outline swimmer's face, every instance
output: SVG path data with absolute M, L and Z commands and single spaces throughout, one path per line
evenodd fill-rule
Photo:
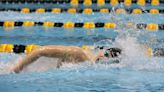
M 117 48 L 111 48 L 104 50 L 100 51 L 98 58 L 100 60 L 105 60 L 106 59 L 118 57 L 121 53 L 121 49 Z
M 98 56 L 98 59 L 104 59 L 105 58 L 103 50 L 102 52 L 101 50 Z
M 106 52 L 102 51 L 100 51 L 98 56 L 98 60 L 107 60 L 110 56 L 110 54 Z

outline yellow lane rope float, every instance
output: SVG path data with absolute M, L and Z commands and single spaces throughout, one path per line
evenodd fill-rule
M 61 13 L 61 9 L 59 8 L 52 8 L 51 12 L 54 13 Z
M 70 3 L 72 6 L 78 6 L 78 2 L 79 4 L 78 0 L 71 0 Z
M 133 3 L 136 3 L 138 5 L 143 6 L 147 3 L 153 5 L 151 6 L 156 6 L 161 4 L 159 3 L 164 3 L 164 1 L 162 0 L 1 0 L 0 3 L 4 4 L 8 4 L 13 3 L 18 4 L 22 3 L 22 4 L 26 3 L 39 4 L 69 4 L 75 7 L 79 5 L 79 4 L 83 4 L 85 6 L 89 6 L 93 4 L 97 4 L 99 6 L 104 6 L 106 4 L 110 4 L 111 6 L 115 6 L 122 2 L 122 4 L 123 2 L 125 6 L 129 6 Z
M 105 0 L 97 0 L 97 6 L 104 6 L 105 4 Z
M 111 6 L 117 6 L 119 2 L 117 1 L 119 0 L 111 0 L 110 3 Z
M 160 4 L 159 0 L 151 0 L 151 5 L 156 6 L 158 6 Z
M 151 14 L 159 14 L 159 10 L 157 9 L 150 9 L 149 12 Z
M 0 52 L 3 53 L 15 53 L 19 54 L 20 53 L 24 53 L 29 54 L 30 53 L 35 49 L 41 46 L 39 45 L 32 44 L 26 45 L 21 45 L 7 44 L 0 44 Z M 164 48 L 147 48 L 146 53 L 145 51 L 146 55 L 151 56 L 164 56 Z M 80 47 L 84 49 L 86 50 L 93 49 L 96 47 L 94 46 L 84 45 Z
M 83 3 L 85 6 L 89 6 L 92 5 L 92 0 L 84 0 Z
M 132 0 L 124 0 L 124 5 L 127 6 L 131 6 L 132 2 Z
M 137 3 L 137 4 L 141 6 L 145 6 L 145 2 L 147 1 L 143 0 L 138 0 Z
M 108 8 L 101 8 L 97 9 L 87 8 L 82 9 L 74 8 L 65 8 L 67 9 L 63 8 L 54 8 L 50 9 L 40 8 L 35 9 L 25 8 L 19 9 L 15 9 L 9 8 L 11 9 L 7 9 L 3 8 L 5 9 L 0 9 L 0 11 L 14 11 L 23 13 L 27 14 L 32 12 L 41 13 L 49 12 L 54 13 L 60 13 L 64 12 L 71 13 L 77 13 L 92 14 L 93 12 L 106 13 L 110 13 L 112 11 L 117 13 L 118 14 L 127 12 L 125 13 L 130 14 L 140 14 L 148 12 L 148 13 L 153 14 L 159 14 L 159 13 L 163 14 L 164 12 L 164 10 L 162 9 L 157 9 L 153 8 L 148 10 L 144 10 L 143 12 L 143 10 L 139 8 L 129 9 L 120 8 L 116 8 L 114 11 Z
M 13 28 L 15 26 L 19 26 L 28 27 L 37 26 L 52 27 L 56 27 L 71 28 L 84 28 L 88 29 L 97 28 L 102 28 L 113 29 L 117 28 L 117 24 L 116 23 L 108 22 L 95 22 L 97 23 L 91 22 L 77 23 L 71 22 L 59 23 L 59 22 L 57 23 L 49 21 L 44 22 L 40 22 L 26 21 L 22 22 L 16 21 L 17 22 L 11 21 L 0 21 L 0 26 L 1 26 L 5 28 Z M 139 29 L 151 31 L 164 30 L 164 24 L 158 24 L 152 23 L 144 24 L 140 23 L 138 24 L 126 23 L 126 27 L 127 26 L 130 28 L 131 27 Z M 138 13 L 140 12 L 135 12 Z
M 36 13 L 45 13 L 45 9 L 43 8 L 38 8 L 37 10 L 36 8 Z

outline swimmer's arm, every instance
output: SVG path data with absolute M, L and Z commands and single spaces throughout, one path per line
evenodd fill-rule
M 50 57 L 54 57 L 63 58 L 61 57 L 65 54 L 63 53 L 66 53 L 66 50 L 64 50 L 64 47 L 58 47 L 60 46 L 53 47 L 55 46 L 51 47 L 53 46 L 45 46 L 41 47 L 38 47 L 40 48 L 36 49 L 27 55 L 26 54 L 25 58 L 22 59 L 13 69 L 14 72 L 19 73 L 23 68 L 32 63 L 42 56 Z
M 71 46 L 67 47 L 69 46 L 42 46 L 44 47 L 40 47 L 34 50 L 23 58 L 20 62 L 21 63 L 19 63 L 14 67 L 13 71 L 17 73 L 19 73 L 23 68 L 32 63 L 42 56 L 50 57 L 54 57 L 62 59 L 66 59 L 67 57 L 71 57 L 75 59 L 77 59 L 78 62 L 74 62 L 77 63 L 81 61 L 89 60 L 89 59 L 86 55 L 79 47 Z

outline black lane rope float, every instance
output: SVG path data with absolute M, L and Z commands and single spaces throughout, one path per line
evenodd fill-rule
M 83 4 L 87 6 L 94 4 L 96 4 L 100 6 L 103 6 L 105 4 L 109 4 L 113 6 L 119 5 L 117 4 L 122 2 L 125 4 L 123 5 L 129 6 L 133 3 L 137 3 L 139 5 L 144 6 L 146 2 L 147 3 L 151 3 L 151 5 L 155 5 L 156 6 L 160 4 L 160 3 L 164 3 L 164 1 L 162 0 L 150 0 L 152 1 L 148 0 L 1 0 L 0 2 L 4 4 L 5 3 L 22 3 L 22 4 L 26 3 L 30 3 L 37 4 L 37 3 L 42 4 L 47 4 L 45 3 L 50 4 L 70 4 L 74 6 L 77 6 L 79 4 Z
M 31 44 L 27 45 L 23 45 L 11 44 L 0 44 L 0 52 L 3 53 L 15 53 L 19 54 L 20 53 L 24 53 L 28 54 L 34 50 L 35 49 L 39 47 L 40 45 Z M 162 56 L 163 58 L 164 54 L 164 48 L 147 48 L 145 52 L 147 55 L 152 56 Z M 94 46 L 83 45 L 83 46 L 80 47 L 84 49 L 89 48 L 94 48 Z
M 26 8 L 18 9 L 10 8 L 8 9 L 0 9 L 0 11 L 13 11 L 25 13 L 35 12 L 38 13 L 43 13 L 47 12 L 58 13 L 66 12 L 71 13 L 79 13 L 90 14 L 94 12 L 106 13 L 113 12 L 113 10 L 106 8 L 97 9 L 87 8 L 82 9 L 70 8 L 64 9 L 60 8 L 56 8 L 48 9 L 42 8 L 32 9 Z M 153 9 L 155 8 L 147 10 L 143 10 L 139 8 L 133 9 L 128 9 L 118 8 L 114 10 L 115 13 L 120 14 L 128 13 L 132 14 L 130 13 L 137 14 L 147 13 L 154 14 L 159 14 L 159 13 L 163 14 L 164 12 L 164 10 L 162 9 Z
M 97 28 L 109 28 L 114 29 L 118 27 L 116 26 L 120 26 L 115 23 L 109 22 L 87 22 L 79 23 L 81 22 L 76 23 L 72 22 L 63 22 L 65 23 L 59 22 L 57 23 L 55 22 L 46 21 L 48 22 L 42 22 L 26 21 L 22 22 L 16 21 L 0 21 L 0 26 L 1 26 L 7 29 L 10 28 L 19 27 L 17 26 L 28 27 L 37 26 L 52 27 L 56 27 L 71 28 L 84 28 L 88 29 Z M 151 23 L 147 24 L 139 23 L 141 24 L 136 24 L 132 22 L 129 22 L 124 24 L 125 26 L 126 27 L 131 28 L 135 28 L 145 30 L 155 31 L 160 30 L 164 30 L 164 24 L 159 24 Z

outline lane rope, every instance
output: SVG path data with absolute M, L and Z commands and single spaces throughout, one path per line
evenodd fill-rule
M 116 6 L 120 3 L 124 3 L 125 6 L 130 6 L 134 3 L 136 3 L 136 4 L 141 6 L 145 6 L 145 4 L 151 4 L 153 6 L 157 6 L 164 2 L 163 0 L 150 0 L 152 1 L 148 0 L 1 0 L 0 2 L 4 4 L 12 3 L 21 4 L 19 3 L 23 4 L 27 3 L 32 4 L 30 3 L 35 4 L 71 4 L 73 6 L 78 6 L 80 4 L 84 4 L 82 5 L 89 6 L 95 4 L 97 4 L 99 6 L 104 6 L 106 4 L 110 4 L 112 6 Z
M 29 54 L 30 53 L 35 49 L 41 46 L 39 45 L 31 44 L 27 45 L 23 45 L 11 44 L 0 44 L 0 53 L 14 53 L 18 54 L 23 53 Z M 164 48 L 148 48 L 145 53 L 150 56 L 164 56 Z M 83 46 L 80 47 L 84 49 L 94 48 L 94 46 L 83 45 Z
M 102 28 L 113 29 L 118 28 L 116 27 L 120 25 L 115 24 L 117 23 L 109 22 L 85 22 L 81 23 L 83 22 L 79 23 L 81 22 L 76 23 L 72 22 L 63 22 L 65 23 L 59 22 L 53 22 L 49 21 L 43 22 L 25 21 L 24 22 L 16 21 L 0 21 L 0 26 L 6 28 L 4 29 L 8 29 L 12 28 L 11 29 L 15 27 L 29 27 L 36 26 L 51 27 L 62 27 L 67 29 L 70 28 L 84 28 L 88 29 L 97 28 Z M 160 30 L 164 30 L 164 24 L 158 24 L 152 23 L 146 24 L 142 23 L 136 24 L 132 22 L 127 22 L 129 23 L 125 23 L 125 27 L 132 28 L 134 28 L 142 30 L 155 31 Z
M 70 13 L 77 13 L 92 14 L 94 12 L 104 13 L 108 13 L 115 12 L 117 14 L 124 14 L 122 13 L 131 14 L 141 14 L 145 13 L 156 14 L 160 14 L 158 13 L 163 14 L 164 12 L 164 10 L 162 9 L 157 9 L 153 8 L 148 10 L 143 10 L 139 8 L 132 9 L 128 9 L 118 8 L 114 10 L 116 11 L 111 10 L 113 9 L 104 8 L 98 9 L 86 8 L 82 9 L 72 8 L 62 9 L 64 8 L 56 8 L 48 9 L 42 8 L 32 9 L 28 8 L 16 9 L 12 8 L 6 9 L 3 8 L 3 10 L 1 7 L 0 11 L 14 11 L 24 13 L 26 14 L 34 12 L 39 13 L 51 12 L 52 13 L 61 13 L 65 12 Z M 121 11 L 125 11 L 126 12 L 121 12 Z

